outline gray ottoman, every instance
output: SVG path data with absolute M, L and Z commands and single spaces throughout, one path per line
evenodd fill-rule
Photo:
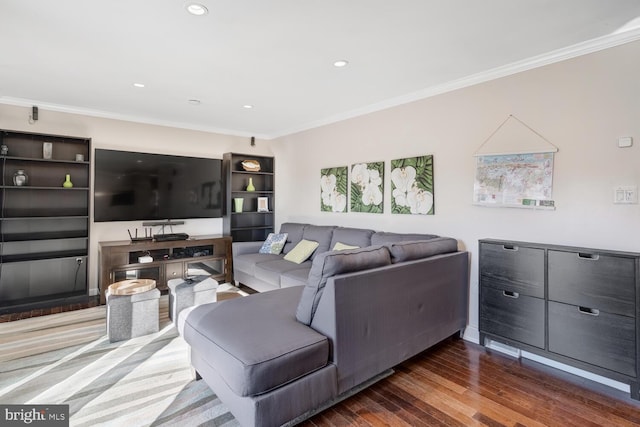
M 130 295 L 112 295 L 108 289 L 106 293 L 107 313 L 107 331 L 110 342 L 114 342 L 128 339 L 157 332 L 159 331 L 159 305 L 160 291 L 156 288 L 150 290 Z
M 196 276 L 190 279 L 172 279 L 167 282 L 169 289 L 169 316 L 175 325 L 177 323 L 180 312 L 186 308 L 216 301 L 216 291 L 218 287 L 218 282 L 209 276 Z

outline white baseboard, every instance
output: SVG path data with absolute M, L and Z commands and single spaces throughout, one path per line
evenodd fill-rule
M 523 358 L 534 361 L 553 368 L 602 384 L 630 394 L 630 385 L 587 371 L 552 360 L 545 357 L 503 344 L 493 340 L 488 340 L 487 348 L 494 350 L 514 358 Z M 479 331 L 476 327 L 468 326 L 466 327 L 463 338 L 468 341 L 478 344 L 484 344 L 479 342 Z
M 477 327 L 468 325 L 465 329 L 463 334 L 463 338 L 464 340 L 472 342 L 476 344 L 479 344 L 479 331 Z

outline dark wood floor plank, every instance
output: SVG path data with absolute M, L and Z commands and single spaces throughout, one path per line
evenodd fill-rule
M 462 395 L 452 392 L 448 389 L 444 388 L 438 383 L 432 383 L 421 375 L 422 370 L 416 369 L 409 369 L 408 376 L 412 380 L 406 382 L 403 387 L 414 387 L 414 393 L 418 393 L 417 389 L 422 390 L 422 399 L 429 400 L 438 397 L 443 401 L 454 400 L 459 404 L 469 408 L 468 411 L 473 412 L 473 416 L 477 413 L 481 413 L 484 417 L 489 418 L 494 421 L 506 425 L 511 425 L 515 420 L 529 426 L 544 427 L 544 423 L 540 423 L 529 417 L 504 406 L 488 397 L 468 389 Z
M 540 383 L 535 385 L 518 380 L 503 374 L 508 370 L 507 366 L 516 363 L 512 360 L 506 360 L 504 365 L 494 363 L 494 360 L 483 360 L 487 355 L 480 355 L 479 364 L 475 369 L 480 375 L 476 384 L 472 390 L 502 405 L 531 419 L 547 424 L 559 420 L 565 420 L 565 426 L 590 426 L 595 427 L 602 425 L 578 414 L 569 412 L 564 406 L 557 406 L 554 401 L 545 394 L 539 391 L 541 387 Z M 426 368 L 436 363 L 441 363 L 460 372 L 470 368 L 466 366 L 453 364 L 450 360 L 438 354 L 426 361 Z

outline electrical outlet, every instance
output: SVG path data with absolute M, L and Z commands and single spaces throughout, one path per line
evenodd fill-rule
M 81 264 L 83 263 L 83 259 L 78 257 L 77 259 L 76 257 L 76 262 L 77 264 Z

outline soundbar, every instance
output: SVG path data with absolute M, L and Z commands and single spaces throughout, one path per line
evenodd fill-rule
M 189 235 L 185 233 L 169 233 L 167 234 L 157 234 L 153 236 L 154 240 L 159 242 L 166 241 L 174 241 L 185 240 L 189 239 Z

